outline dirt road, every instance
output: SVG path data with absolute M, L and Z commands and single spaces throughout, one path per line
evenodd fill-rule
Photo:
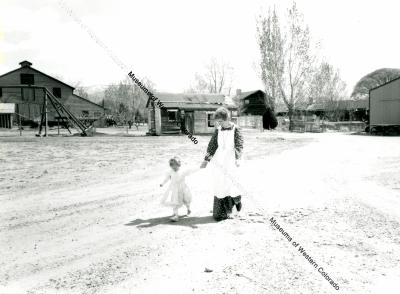
M 240 181 L 245 190 L 244 210 L 238 218 L 218 223 L 213 221 L 210 214 L 212 204 L 207 169 L 193 175 L 189 181 L 194 197 L 193 214 L 177 223 L 167 221 L 171 212 L 157 204 L 163 191 L 159 186 L 171 155 L 180 155 L 187 166 L 200 164 L 209 137 L 200 137 L 196 146 L 185 137 L 165 137 L 123 138 L 119 137 L 67 138 L 0 138 L 0 259 L 0 293 L 334 293 L 397 293 L 400 274 L 400 139 L 339 134 L 296 134 L 247 132 L 245 136 L 247 148 Z M 271 216 L 285 230 L 286 236 L 270 223 Z M 320 272 L 324 272 L 339 286 L 337 291 Z M 308 259 L 299 251 L 300 246 L 307 253 Z M 310 257 L 318 267 L 309 262 Z

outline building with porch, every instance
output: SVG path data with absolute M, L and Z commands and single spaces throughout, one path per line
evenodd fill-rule
M 158 107 L 156 103 L 149 98 L 146 105 L 148 112 L 148 134 L 152 135 L 173 134 L 181 134 L 185 128 L 192 134 L 209 134 L 213 132 L 215 128 L 213 115 L 216 109 L 222 106 L 226 107 L 229 111 L 230 117 L 234 119 L 237 115 L 237 106 L 230 104 L 222 94 L 200 94 L 178 93 L 156 93 L 155 96 L 162 102 L 163 107 Z

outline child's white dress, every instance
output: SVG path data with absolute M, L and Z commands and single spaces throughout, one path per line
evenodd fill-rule
M 164 205 L 173 207 L 178 208 L 182 206 L 183 204 L 188 205 L 191 203 L 192 197 L 190 190 L 185 182 L 185 178 L 189 175 L 201 169 L 199 168 L 193 168 L 183 171 L 179 171 L 181 170 L 175 171 L 171 170 L 167 175 L 170 180 L 169 186 L 165 192 L 161 202 Z

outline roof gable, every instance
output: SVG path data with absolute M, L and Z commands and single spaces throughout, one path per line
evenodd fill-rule
M 14 70 L 8 72 L 4 74 L 0 75 L 0 78 L 19 71 L 28 67 L 31 70 L 42 75 L 59 83 L 74 90 L 75 88 L 70 85 L 67 84 L 57 79 L 42 72 L 32 67 L 28 66 L 25 66 L 18 68 Z
M 264 91 L 260 90 L 252 90 L 254 91 L 241 92 L 238 96 L 237 94 L 235 98 L 241 100 L 245 99 L 250 96 L 256 93 L 260 92 L 264 95 L 265 94 Z
M 72 94 L 73 96 L 77 98 L 85 101 L 86 102 L 101 108 L 105 110 L 108 109 L 106 108 L 101 105 L 94 102 L 90 100 L 75 94 Z
M 369 92 L 370 92 L 377 89 L 385 86 L 393 82 L 398 81 L 400 80 L 400 77 L 393 79 L 385 83 L 375 87 L 369 90 Z

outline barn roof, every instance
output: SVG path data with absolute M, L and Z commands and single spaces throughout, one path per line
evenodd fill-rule
M 86 102 L 101 108 L 107 110 L 109 109 L 105 107 L 90 100 L 75 94 L 72 94 L 73 96 Z
M 29 68 L 35 72 L 36 72 L 51 79 L 68 87 L 72 89 L 72 90 L 76 89 L 74 87 L 63 82 L 55 78 L 40 71 L 32 67 L 31 68 L 32 63 L 28 61 L 24 60 L 25 61 L 20 62 L 21 67 L 14 70 L 8 72 L 4 74 L 0 75 L 0 78 L 7 75 L 18 71 L 22 68 Z

